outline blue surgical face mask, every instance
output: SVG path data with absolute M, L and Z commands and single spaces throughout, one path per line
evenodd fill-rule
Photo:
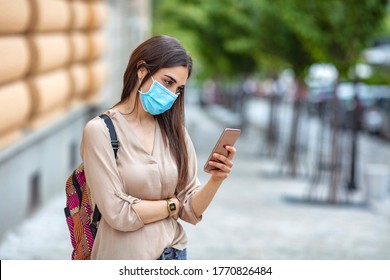
M 138 90 L 143 108 L 152 115 L 156 115 L 161 114 L 170 109 L 179 95 L 173 93 L 152 77 L 153 82 L 148 92 L 143 93 L 141 90 L 142 89 Z

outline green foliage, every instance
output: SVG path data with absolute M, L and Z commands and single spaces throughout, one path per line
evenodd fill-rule
M 361 51 L 365 48 L 370 45 L 371 41 L 383 23 L 383 19 L 386 13 L 386 6 L 389 0 L 330 0 L 324 1 L 316 0 L 312 1 L 306 0 L 268 0 L 272 3 L 280 7 L 281 16 L 286 23 L 291 27 L 303 43 L 317 61 L 335 64 L 342 76 L 346 76 L 351 66 L 355 64 L 360 57 Z
M 390 9 L 389 7 L 389 11 L 385 16 L 383 21 L 383 25 L 378 29 L 377 36 L 379 38 L 390 38 Z
M 389 72 L 390 74 L 390 67 L 388 66 L 383 66 L 385 65 L 381 66 L 377 66 L 373 67 L 373 74 L 368 78 L 363 80 L 363 82 L 367 84 L 380 85 L 389 85 L 390 83 L 390 77 Z
M 156 18 L 161 18 L 161 24 L 155 24 L 154 33 L 163 33 L 179 37 L 190 52 L 201 61 L 202 67 L 202 73 L 206 76 L 233 76 L 244 73 L 250 73 L 256 70 L 257 64 L 251 48 L 247 48 L 247 43 L 251 41 L 245 27 L 250 24 L 247 17 L 243 16 L 245 7 L 241 6 L 238 1 L 231 0 L 215 1 L 200 1 L 194 0 L 180 1 L 175 0 L 171 1 L 165 1 L 157 6 Z M 237 38 L 236 34 L 240 34 L 240 38 Z
M 280 11 L 281 7 L 272 1 L 263 1 L 261 7 L 258 7 L 258 15 L 256 19 L 257 32 L 257 36 L 254 37 L 260 53 L 260 60 L 268 69 L 272 69 L 276 71 L 282 67 L 288 67 L 292 68 L 298 77 L 303 77 L 308 67 L 314 62 L 310 53 L 305 48 L 299 37 L 294 32 L 290 25 L 286 23 L 280 15 Z
M 362 50 L 368 46 L 373 38 L 381 28 L 386 11 L 387 0 L 263 0 L 176 0 L 164 1 L 154 0 L 154 34 L 166 34 L 178 37 L 201 65 L 200 72 L 206 77 L 229 77 L 244 76 L 256 71 L 274 73 L 285 67 L 291 67 L 299 78 L 304 76 L 307 68 L 314 62 L 332 63 L 338 68 L 342 76 L 346 76 L 350 67 L 358 61 Z

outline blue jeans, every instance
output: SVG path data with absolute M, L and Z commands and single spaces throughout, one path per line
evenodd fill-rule
M 161 255 L 157 260 L 187 260 L 187 253 L 186 249 L 180 250 L 173 248 L 166 248 Z

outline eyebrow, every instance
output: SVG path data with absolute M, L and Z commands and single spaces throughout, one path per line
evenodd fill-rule
M 177 83 L 177 82 L 172 76 L 165 74 L 164 75 L 169 78 L 174 82 Z

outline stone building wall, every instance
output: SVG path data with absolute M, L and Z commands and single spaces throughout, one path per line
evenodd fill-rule
M 0 205 L 0 241 L 7 231 L 11 231 L 55 196 L 62 192 L 65 201 L 65 182 L 69 174 L 81 161 L 79 150 L 83 128 L 86 122 L 104 110 L 117 102 L 122 90 L 122 76 L 131 52 L 135 46 L 150 36 L 151 24 L 151 0 L 0 0 Z
M 0 121 L 0 150 L 5 148 L 21 139 L 26 132 L 39 130 L 57 120 L 73 107 L 87 102 L 96 101 L 99 97 L 99 92 L 106 80 L 107 74 L 107 66 L 102 58 L 107 46 L 107 41 L 102 30 L 108 15 L 108 7 L 106 1 L 96 0 L 68 0 L 0 0 Z

